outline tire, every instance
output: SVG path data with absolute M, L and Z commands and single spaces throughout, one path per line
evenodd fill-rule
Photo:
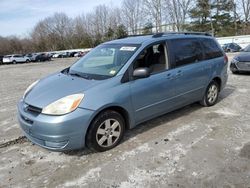
M 234 74 L 238 74 L 240 72 L 236 71 L 231 71 L 233 75 Z
M 115 111 L 109 110 L 102 112 L 95 118 L 91 124 L 86 136 L 86 144 L 88 148 L 96 152 L 103 152 L 111 149 L 118 145 L 122 139 L 124 135 L 125 127 L 125 123 L 124 119 L 121 114 Z
M 16 61 L 14 59 L 12 63 L 15 64 L 16 64 Z
M 201 105 L 206 106 L 204 107 L 209 107 L 215 105 L 218 99 L 219 93 L 219 85 L 216 81 L 212 81 L 208 86 L 204 95 L 202 101 L 200 101 Z
M 27 59 L 26 62 L 27 63 L 29 63 L 31 61 Z

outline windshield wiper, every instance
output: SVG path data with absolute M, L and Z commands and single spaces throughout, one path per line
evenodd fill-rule
M 90 80 L 90 77 L 88 75 L 84 74 L 84 75 L 76 73 L 68 73 L 72 76 L 81 77 L 82 78 Z

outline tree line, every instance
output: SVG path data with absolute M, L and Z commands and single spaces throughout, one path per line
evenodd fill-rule
M 45 18 L 36 24 L 27 38 L 19 38 L 15 36 L 5 37 L 0 37 L 0 54 L 19 53 L 25 53 L 47 51 L 61 50 L 79 48 L 91 48 L 105 41 L 125 37 L 129 35 L 144 34 L 169 31 L 194 31 L 209 32 L 218 37 L 223 36 L 229 36 L 246 34 L 250 34 L 250 0 L 123 0 L 120 7 L 116 7 L 104 5 L 100 5 L 96 7 L 89 13 L 80 15 L 74 18 L 70 18 L 64 13 L 56 13 L 53 15 Z

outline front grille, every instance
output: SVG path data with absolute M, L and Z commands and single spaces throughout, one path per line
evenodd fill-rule
M 28 105 L 26 108 L 27 111 L 35 113 L 41 113 L 42 111 L 42 109 L 31 105 Z
M 237 65 L 238 69 L 246 71 L 250 71 L 250 62 L 238 62 Z

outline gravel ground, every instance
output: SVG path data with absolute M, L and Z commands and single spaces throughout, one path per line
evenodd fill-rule
M 17 122 L 16 113 L 16 104 L 29 84 L 42 77 L 71 65 L 76 59 L 63 59 L 45 63 L 6 65 L 0 66 L 0 93 L 1 97 L 0 112 L 0 187 L 119 187 L 123 188 L 142 187 L 164 187 L 216 188 L 250 188 L 250 79 L 250 75 L 235 75 L 229 74 L 229 80 L 226 88 L 222 91 L 218 104 L 209 108 L 202 107 L 198 104 L 194 104 L 139 125 L 135 129 L 127 131 L 124 141 L 114 149 L 103 153 L 92 153 L 88 149 L 65 153 L 51 152 L 32 144 L 23 136 Z

